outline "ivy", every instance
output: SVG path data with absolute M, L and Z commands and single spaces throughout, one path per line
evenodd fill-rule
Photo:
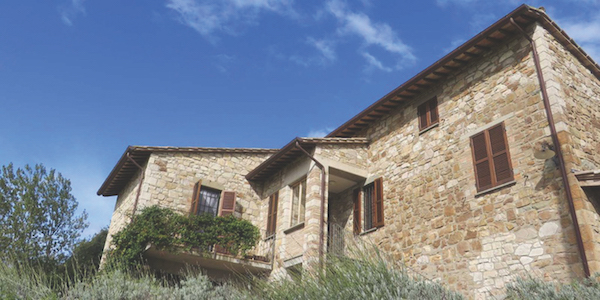
M 212 246 L 217 245 L 233 255 L 244 254 L 255 246 L 260 237 L 258 228 L 246 220 L 236 218 L 232 216 L 216 217 L 207 214 L 186 216 L 177 213 L 169 209 L 156 206 L 152 206 L 143 209 L 140 214 L 136 216 L 132 222 L 113 236 L 112 243 L 114 247 L 109 254 L 109 263 L 119 262 L 131 267 L 143 262 L 142 254 L 149 244 L 158 250 L 173 251 L 186 251 L 195 250 L 201 253 L 208 253 Z

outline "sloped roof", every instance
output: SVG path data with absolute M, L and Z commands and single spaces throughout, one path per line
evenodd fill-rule
M 275 154 L 266 160 L 246 175 L 246 179 L 250 181 L 259 181 L 267 178 L 299 157 L 305 155 L 301 150 L 296 147 L 296 142 L 306 150 L 309 151 L 313 150 L 318 144 L 345 144 L 349 145 L 364 144 L 368 144 L 368 140 L 365 138 L 303 138 L 297 137 L 290 142 Z
M 278 149 L 242 148 L 219 148 L 197 147 L 175 147 L 141 146 L 129 146 L 119 160 L 98 191 L 96 195 L 109 196 L 117 195 L 133 177 L 138 171 L 136 164 L 140 165 L 144 165 L 152 153 L 161 152 L 197 153 L 246 153 L 269 154 L 277 152 Z M 130 160 L 128 156 L 135 161 L 135 163 Z
M 580 47 L 541 9 L 537 9 L 527 5 L 522 5 L 487 28 L 439 60 L 380 99 L 327 135 L 327 137 L 352 137 L 370 124 L 387 114 L 398 105 L 415 97 L 452 73 L 473 59 L 478 57 L 502 41 L 516 34 L 521 34 L 510 21 L 512 19 L 523 28 L 537 21 L 549 32 L 588 69 L 600 80 L 600 66 Z

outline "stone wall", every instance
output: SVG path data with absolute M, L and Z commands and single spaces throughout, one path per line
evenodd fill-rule
M 137 212 L 148 206 L 158 205 L 184 213 L 190 212 L 194 186 L 201 179 L 203 185 L 221 190 L 236 192 L 236 202 L 235 215 L 251 221 L 255 225 L 260 228 L 263 235 L 265 228 L 262 215 L 267 211 L 262 211 L 263 201 L 244 177 L 247 173 L 269 157 L 271 153 L 217 152 L 207 152 L 155 152 L 151 154 L 146 165 L 144 166 L 145 176 L 138 202 Z M 131 214 L 138 187 L 139 179 L 139 174 L 134 177 L 119 195 L 109 230 L 109 237 L 105 246 L 105 250 L 109 249 L 112 235 L 122 229 L 130 220 L 127 216 Z
M 385 226 L 366 235 L 378 244 L 381 249 L 427 277 L 440 279 L 451 288 L 477 299 L 503 294 L 505 285 L 519 276 L 528 275 L 556 280 L 568 281 L 583 274 L 574 238 L 574 232 L 560 179 L 560 174 L 551 161 L 536 160 L 533 156 L 534 143 L 548 136 L 548 126 L 528 41 L 520 36 L 515 36 L 467 65 L 434 88 L 400 107 L 368 128 L 363 134 L 373 142 L 369 148 L 369 173 L 384 177 Z M 477 194 L 470 142 L 470 136 L 501 122 L 505 124 L 515 181 L 512 185 L 481 195 Z M 435 95 L 438 99 L 440 120 L 439 126 L 420 134 L 417 117 L 417 106 Z M 529 31 L 541 31 L 541 27 L 530 27 Z
M 133 208 L 138 189 L 141 176 L 141 172 L 138 171 L 136 174 L 123 189 L 117 197 L 108 232 L 103 251 L 105 254 L 111 247 L 112 239 L 112 235 L 118 232 L 127 224 L 131 221 L 131 217 L 133 213 Z M 106 260 L 106 255 L 103 254 L 101 261 L 102 266 Z
M 567 171 L 571 173 L 568 177 L 572 192 L 583 242 L 591 273 L 600 272 L 600 217 L 598 213 L 599 203 L 593 203 L 594 190 L 583 191 L 571 170 L 588 171 L 600 169 L 600 81 L 549 34 L 545 33 L 544 39 L 547 43 L 542 43 L 541 47 L 544 51 L 540 57 L 545 64 L 544 73 L 548 78 L 549 94 L 559 133 L 559 137 Z

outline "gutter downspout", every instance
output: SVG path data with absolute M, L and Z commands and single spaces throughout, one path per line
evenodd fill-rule
M 575 208 L 571 189 L 569 184 L 563 155 L 561 150 L 561 146 L 559 141 L 551 108 L 543 75 L 535 42 L 514 20 L 513 18 L 510 18 L 510 22 L 519 30 L 530 43 L 532 48 L 533 57 L 537 73 L 543 100 L 554 146 L 558 160 L 559 167 L 568 203 L 573 225 L 574 225 L 576 239 L 580 256 L 583 266 L 584 272 L 586 277 L 590 277 L 590 271 L 583 243 Z
M 325 199 L 326 179 L 326 175 L 324 166 L 311 155 L 303 148 L 301 146 L 297 140 L 295 146 L 311 159 L 321 170 L 321 195 L 320 218 L 319 241 L 319 264 L 321 271 L 323 268 L 323 259 L 324 253 L 323 249 L 324 245 L 324 209 Z
M 139 168 L 141 173 L 141 176 L 138 187 L 137 192 L 132 211 L 131 221 L 133 221 L 135 217 L 135 214 L 137 209 L 139 198 L 140 197 L 142 184 L 144 180 L 145 174 L 144 169 L 131 157 L 129 152 L 127 152 L 126 156 L 128 160 L 129 160 Z

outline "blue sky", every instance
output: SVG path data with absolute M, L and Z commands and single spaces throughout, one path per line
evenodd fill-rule
M 279 148 L 297 136 L 323 136 L 411 77 L 521 4 L 515 1 L 451 0 L 410 1 L 340 0 L 315 1 L 311 0 L 159 0 L 137 1 L 95 0 L 4 0 L 0 5 L 0 165 L 12 162 L 17 166 L 40 163 L 57 170 L 72 181 L 73 193 L 89 216 L 90 226 L 83 235 L 88 236 L 108 225 L 116 199 L 96 196 L 96 192 L 128 145 Z M 544 6 L 550 16 L 596 60 L 600 60 L 600 0 L 565 0 L 561 1 L 530 1 L 531 6 Z

